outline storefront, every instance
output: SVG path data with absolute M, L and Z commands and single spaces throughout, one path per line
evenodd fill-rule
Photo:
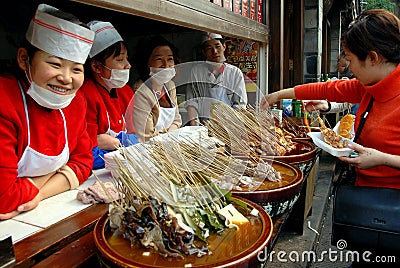
M 274 20 L 276 28 L 283 28 L 284 0 L 275 2 L 270 11 L 268 1 L 242 1 L 170 0 L 122 0 L 100 1 L 93 0 L 61 1 L 42 1 L 77 15 L 82 21 L 101 20 L 112 22 L 124 38 L 133 54 L 141 52 L 135 50 L 136 43 L 143 36 L 159 34 L 165 36 L 179 48 L 183 62 L 187 61 L 200 60 L 199 40 L 202 31 L 218 32 L 224 35 L 227 46 L 227 61 L 239 67 L 247 77 L 247 92 L 250 104 L 258 103 L 261 94 L 267 92 L 268 76 L 272 69 L 268 62 L 270 37 L 267 14 L 273 11 L 278 11 Z M 87 263 L 96 259 L 96 244 L 93 240 L 92 231 L 99 217 L 107 217 L 108 205 L 96 205 L 86 208 L 79 207 L 69 210 L 59 199 L 53 199 L 46 203 L 51 208 L 53 200 L 58 205 L 51 211 L 42 205 L 41 212 L 48 216 L 45 223 L 36 221 L 43 219 L 37 216 L 3 224 L 9 231 L 18 223 L 23 223 L 34 229 L 19 238 L 21 242 L 16 242 L 15 251 L 19 268 L 37 264 L 47 266 L 62 263 L 66 266 Z M 287 163 L 281 165 L 287 170 L 294 171 L 292 177 L 297 178 L 291 198 L 267 205 L 277 210 L 274 221 L 264 221 L 268 227 L 270 243 L 268 246 L 272 248 L 284 223 L 287 219 L 295 203 L 300 206 L 293 209 L 297 214 L 294 223 L 301 234 L 305 218 L 311 209 L 310 200 L 313 196 L 313 180 L 317 168 L 315 164 L 318 158 L 317 150 L 311 143 L 304 141 L 307 157 L 297 161 L 296 166 Z M 22 38 L 27 24 L 39 1 L 32 3 L 7 3 L 12 9 L 6 8 L 0 26 L 0 33 L 4 34 L 2 58 L 5 68 L 9 59 L 15 57 L 14 44 Z M 283 33 L 274 32 L 278 53 L 273 63 L 280 68 L 276 69 L 279 73 L 272 78 L 281 86 L 284 79 L 282 70 L 284 53 L 289 49 L 291 53 L 302 55 L 302 46 L 293 48 L 283 43 Z M 81 186 L 81 190 L 100 177 L 104 173 L 95 173 L 98 177 L 92 176 L 86 185 Z M 295 40 L 302 41 L 302 24 L 299 24 Z M 301 72 L 302 57 L 297 66 L 295 61 L 288 59 L 291 65 Z M 61 201 L 76 201 L 74 193 L 68 191 L 69 196 Z M 21 17 L 7 10 L 23 10 Z M 300 0 L 301 12 L 294 12 L 302 18 L 303 7 Z M 261 248 L 267 249 L 266 244 L 262 244 Z M 105 179 L 111 177 L 108 171 Z M 282 157 L 282 163 L 288 158 Z M 135 77 L 135 70 L 133 70 L 133 80 Z M 258 248 L 251 253 L 257 253 Z M 261 207 L 259 211 L 265 212 Z M 227 9 L 226 3 L 230 4 Z M 58 215 L 63 212 L 67 214 Z
M 14 3 L 7 3 L 7 10 L 20 10 L 20 15 L 14 16 L 8 12 L 4 12 L 3 20 L 5 40 L 9 41 L 2 46 L 7 47 L 7 52 L 3 51 L 0 58 L 5 61 L 14 55 L 16 50 L 16 44 L 22 37 L 31 17 L 38 3 L 47 3 L 60 9 L 68 11 L 75 15 L 84 22 L 94 20 L 111 21 L 127 42 L 132 56 L 136 53 L 135 48 L 138 39 L 144 36 L 160 34 L 172 42 L 179 50 L 182 62 L 187 62 L 195 60 L 203 60 L 199 44 L 202 31 L 214 32 L 222 34 L 229 44 L 229 51 L 226 55 L 228 62 L 238 66 L 249 77 L 246 81 L 249 103 L 253 105 L 258 102 L 259 97 L 256 88 L 260 88 L 264 94 L 265 89 L 267 83 L 268 33 L 267 19 L 268 1 L 254 0 L 209 1 L 205 0 L 132 0 L 128 1 L 118 0 L 103 1 L 93 0 L 55 1 L 35 1 L 29 3 L 18 1 Z M 133 81 L 136 77 L 134 69 L 131 76 Z

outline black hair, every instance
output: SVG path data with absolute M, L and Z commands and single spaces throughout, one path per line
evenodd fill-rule
M 172 51 L 175 64 L 179 64 L 180 60 L 178 50 L 174 45 L 162 36 L 151 36 L 153 37 L 144 38 L 139 41 L 136 47 L 136 56 L 134 62 L 139 77 L 143 82 L 149 79 L 150 75 L 149 76 L 150 70 L 148 63 L 149 59 L 153 51 L 156 47 L 163 46 L 168 46 Z
M 225 41 L 223 38 L 214 38 L 215 40 L 219 40 L 222 46 L 224 45 Z M 208 41 L 206 41 L 202 43 L 202 47 L 201 45 L 203 51 L 205 51 L 206 47 L 206 42 Z
M 392 13 L 383 9 L 370 9 L 372 10 L 367 10 L 362 13 L 350 24 L 348 29 L 343 34 L 341 38 L 341 45 L 353 53 L 362 61 L 364 61 L 370 51 L 374 51 L 386 58 L 387 61 L 393 63 L 400 63 L 400 20 Z
M 123 41 L 118 41 L 97 54 L 92 58 L 86 61 L 85 68 L 85 76 L 92 76 L 91 66 L 90 65 L 91 61 L 96 60 L 100 62 L 101 64 L 105 65 L 105 60 L 111 56 L 115 57 L 120 55 L 123 47 L 127 48 L 127 47 Z

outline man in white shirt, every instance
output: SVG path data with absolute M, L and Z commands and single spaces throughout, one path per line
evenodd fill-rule
M 240 69 L 230 64 L 226 63 L 224 54 L 226 47 L 224 43 L 223 38 L 220 34 L 210 33 L 204 33 L 202 37 L 202 51 L 206 57 L 206 61 L 193 63 L 189 85 L 187 89 L 187 100 L 185 106 L 188 112 L 189 120 L 190 125 L 198 125 L 198 118 L 201 124 L 210 117 L 210 110 L 214 105 L 222 102 L 234 108 L 240 106 L 245 107 L 247 104 L 247 97 L 244 79 L 244 76 Z

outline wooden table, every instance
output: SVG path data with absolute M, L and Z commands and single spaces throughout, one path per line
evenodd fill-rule
M 18 242 L 14 246 L 14 251 L 16 259 L 15 267 L 53 267 L 57 266 L 68 267 L 76 267 L 85 262 L 97 254 L 97 250 L 93 240 L 92 232 L 97 221 L 101 216 L 108 212 L 109 204 L 95 204 L 53 225 Z

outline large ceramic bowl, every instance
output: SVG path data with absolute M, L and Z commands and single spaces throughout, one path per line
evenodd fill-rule
M 200 258 L 192 255 L 185 256 L 183 260 L 159 255 L 158 253 L 152 252 L 148 256 L 146 254 L 151 251 L 140 246 L 130 247 L 130 242 L 126 240 L 120 235 L 114 235 L 114 230 L 110 228 L 108 214 L 103 215 L 97 223 L 94 229 L 94 238 L 96 245 L 99 250 L 99 257 L 100 261 L 104 267 L 139 267 L 144 268 L 179 267 L 238 267 L 245 268 L 262 267 L 263 263 L 262 260 L 266 258 L 267 247 L 271 239 L 272 231 L 273 227 L 271 218 L 262 207 L 255 203 L 240 197 L 235 197 L 235 199 L 246 203 L 249 208 L 254 208 L 258 210 L 258 217 L 250 216 L 250 223 L 240 227 L 239 230 L 234 229 L 226 229 L 222 235 L 213 234 L 208 238 L 211 255 L 207 255 Z
M 272 163 L 273 168 L 281 174 L 282 180 L 279 182 L 264 181 L 257 189 L 252 191 L 245 190 L 233 190 L 232 192 L 234 196 L 239 196 L 250 200 L 258 204 L 264 208 L 271 217 L 280 215 L 291 209 L 298 198 L 300 194 L 304 179 L 303 174 L 298 167 L 290 164 L 275 160 Z
M 272 159 L 291 164 L 296 166 L 302 171 L 304 178 L 307 178 L 314 164 L 317 157 L 317 153 L 318 151 L 316 146 L 312 142 L 304 140 L 295 140 L 296 144 L 296 148 L 287 154 L 282 156 L 262 156 L 262 158 Z

